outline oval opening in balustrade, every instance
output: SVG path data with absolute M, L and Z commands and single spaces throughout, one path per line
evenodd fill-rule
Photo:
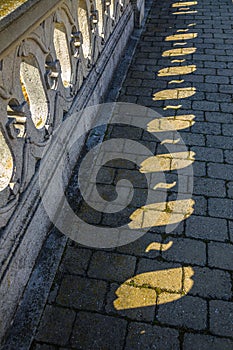
M 7 187 L 11 180 L 13 173 L 13 158 L 10 150 L 7 144 L 4 136 L 0 127 L 0 160 L 1 158 L 0 165 L 0 192 L 4 190 Z
M 70 56 L 67 41 L 67 35 L 65 27 L 63 23 L 56 23 L 54 29 L 54 45 L 56 53 L 56 55 L 60 62 L 61 70 L 61 77 L 64 87 L 67 88 L 70 86 L 71 74 L 71 67 Z
M 113 0 L 111 0 L 110 9 L 110 16 L 113 20 L 114 19 L 115 13 L 115 1 Z
M 103 7 L 103 1 L 101 0 L 96 0 L 96 7 L 98 11 L 99 15 L 98 26 L 98 31 L 100 36 L 104 37 L 103 19 L 103 12 L 104 14 Z
M 87 8 L 86 1 L 84 0 L 79 0 L 78 2 L 77 11 L 77 15 L 79 26 L 79 28 L 82 33 L 83 39 L 83 43 L 82 47 L 84 56 L 86 59 L 90 53 L 90 44 L 91 40 L 90 29 L 90 21 Z
M 31 56 L 23 59 L 20 65 L 20 79 L 23 93 L 25 99 L 28 103 L 30 107 L 31 114 L 32 120 L 36 128 L 39 129 L 43 128 L 46 123 L 47 118 L 48 114 L 48 104 L 45 92 L 42 81 L 39 67 L 35 57 L 31 55 Z

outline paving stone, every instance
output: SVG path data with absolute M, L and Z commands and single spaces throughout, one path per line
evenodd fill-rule
M 206 121 L 210 122 L 227 123 L 228 126 L 230 124 L 228 123 L 233 123 L 233 116 L 230 114 L 224 113 L 210 112 L 206 112 L 205 115 Z
M 194 296 L 199 296 L 205 298 L 231 300 L 232 295 L 231 286 L 231 277 L 229 273 L 224 271 L 202 267 L 193 267 L 194 273 L 192 279 L 194 282 L 193 286 L 189 293 Z
M 229 219 L 233 219 L 233 201 L 229 199 L 214 198 L 210 198 L 209 200 L 208 198 L 208 204 L 209 214 L 210 216 L 224 218 Z
M 207 305 L 206 301 L 200 298 L 196 297 L 189 296 L 185 296 L 180 299 L 172 303 L 168 303 L 163 305 L 159 305 L 157 316 L 158 321 L 162 323 L 171 325 L 175 326 L 184 327 L 196 330 L 202 330 L 206 329 L 207 325 Z
M 154 349 L 165 350 L 178 349 L 179 347 L 178 333 L 176 330 L 169 328 L 164 328 L 141 323 L 135 323 L 131 322 L 128 328 L 128 332 L 126 340 L 125 350 L 150 350 Z
M 228 270 L 233 270 L 233 263 L 232 265 L 233 259 L 233 246 L 230 244 L 214 242 L 210 242 L 208 245 L 208 265 L 214 267 L 220 268 Z
M 122 350 L 123 347 L 126 330 L 127 321 L 121 319 L 99 314 L 83 312 L 79 312 L 77 315 L 71 338 L 71 344 L 75 349 L 84 350 L 93 350 L 91 349 L 101 350 L 105 349 L 108 350 L 113 349 L 118 350 Z
M 225 160 L 227 163 L 233 164 L 233 151 L 229 150 L 225 150 L 224 152 Z
M 224 242 L 228 237 L 227 220 L 202 216 L 198 216 L 192 215 L 191 217 L 186 220 L 186 231 L 185 229 L 186 236 L 195 238 L 199 239 L 208 240 L 220 241 Z
M 218 301 L 212 300 L 214 301 L 210 301 L 210 331 L 214 334 L 224 336 L 228 336 L 232 337 L 233 331 L 233 303 L 231 302 L 222 301 Z
M 213 196 L 214 197 L 225 197 L 226 194 L 225 181 L 221 180 L 206 178 L 204 178 L 194 177 L 194 186 L 193 193 L 195 194 L 199 194 L 204 195 L 209 197 Z M 211 167 L 208 167 L 208 175 L 212 177 L 216 178 L 219 176 L 215 176 L 215 172 L 211 173 Z M 224 168 L 225 165 L 219 165 Z
M 207 135 L 207 146 L 212 147 L 220 148 L 225 149 L 232 149 L 233 145 L 233 138 L 231 137 L 223 136 Z
M 171 248 L 163 253 L 162 255 L 166 260 L 171 261 L 201 265 L 205 266 L 206 262 L 206 246 L 203 242 L 186 238 L 178 238 L 173 240 L 173 244 Z
M 192 195 L 192 199 L 194 200 L 194 213 L 192 214 L 199 215 L 207 215 L 207 199 L 203 196 Z
M 115 281 L 122 282 L 132 276 L 134 273 L 136 262 L 136 258 L 128 255 L 118 254 L 112 252 L 108 252 L 97 251 L 93 255 L 88 271 L 88 276 L 96 278 L 103 279 L 111 281 Z
M 213 163 L 209 163 L 207 167 L 208 170 L 207 173 L 209 177 L 217 179 L 231 180 L 233 179 L 233 169 L 232 165 L 224 164 Z M 225 194 L 225 190 L 222 191 L 223 197 Z M 215 180 L 217 181 L 219 180 Z
M 85 278 L 76 276 L 69 275 L 63 277 L 56 301 L 59 305 L 63 305 L 65 307 L 87 310 L 99 311 L 103 308 L 105 295 L 107 290 L 107 283 L 103 281 Z
M 78 247 L 76 247 L 68 246 L 64 255 L 63 258 L 62 262 L 60 266 L 60 270 L 66 273 L 83 275 L 85 274 L 89 263 L 92 252 L 91 250 Z
M 205 177 L 207 175 L 206 164 L 203 162 L 198 162 L 200 161 L 195 160 L 193 164 L 192 164 L 194 176 L 199 177 Z M 196 155 L 195 154 L 195 158 L 196 160 Z
M 187 145 L 185 146 L 204 146 L 205 144 L 205 139 L 204 135 L 198 134 L 186 133 L 182 132 L 184 133 L 181 133 L 183 142 Z
M 215 112 L 216 111 L 218 112 L 220 109 L 219 103 L 215 102 L 205 101 L 194 101 L 192 104 L 192 108 L 195 110 L 207 111 L 211 111 Z
M 191 131 L 195 133 L 208 134 L 217 135 L 221 134 L 221 125 L 220 125 L 217 123 L 199 122 L 195 122 L 195 124 L 191 127 Z
M 47 305 L 41 320 L 38 331 L 36 335 L 36 341 L 42 341 L 60 345 L 66 345 L 69 339 L 72 329 L 73 323 L 75 319 L 75 312 L 71 310 L 58 307 L 54 306 Z M 64 325 L 64 319 L 65 321 L 65 328 Z
M 221 162 L 219 163 L 223 162 L 223 151 L 220 149 L 204 147 L 200 147 L 196 146 L 195 147 L 191 147 L 191 151 L 195 152 L 195 160 L 204 161 L 206 161 Z M 194 163 L 195 165 L 195 162 Z
M 232 350 L 233 346 L 233 341 L 229 339 L 210 336 L 209 335 L 193 334 L 189 334 L 187 333 L 184 335 L 183 350 L 211 350 Z
M 233 124 L 223 124 L 222 127 L 222 131 L 223 135 L 228 136 L 232 136 L 233 134 Z
M 230 221 L 228 222 L 229 226 L 229 234 L 231 242 L 233 243 L 233 221 Z
M 42 344 L 36 343 L 38 344 L 36 344 L 30 349 L 33 350 L 55 350 L 58 348 L 52 345 Z

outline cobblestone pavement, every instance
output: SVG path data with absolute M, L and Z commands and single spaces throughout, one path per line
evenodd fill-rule
M 148 233 L 133 243 L 113 249 L 89 249 L 69 240 L 30 350 L 106 349 L 143 350 L 149 349 L 220 350 L 233 349 L 233 277 L 232 273 L 233 259 L 233 108 L 232 98 L 233 90 L 233 3 L 229 0 L 168 1 L 156 0 L 153 4 L 127 76 L 120 94 L 119 101 L 132 102 L 155 109 L 164 117 L 172 117 L 167 125 L 175 125 L 189 150 L 195 152 L 193 198 L 195 202 L 193 214 L 185 220 L 170 234 L 166 234 L 163 225 L 152 228 Z M 136 139 L 142 138 L 153 146 L 153 140 L 135 132 L 131 137 Z M 173 187 L 168 192 L 168 201 L 175 200 L 177 188 Z M 114 185 L 114 176 L 108 173 L 103 184 Z M 154 144 L 155 152 L 163 152 L 162 145 Z M 176 172 L 171 171 L 170 180 L 176 181 Z M 112 134 L 119 132 L 115 127 Z

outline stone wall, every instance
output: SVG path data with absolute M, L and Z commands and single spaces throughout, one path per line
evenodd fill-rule
M 0 336 L 1 339 L 9 325 L 29 278 L 38 255 L 51 225 L 41 203 L 38 179 L 38 170 L 45 147 L 49 144 L 56 128 L 73 112 L 88 106 L 102 102 L 134 26 L 140 24 L 144 13 L 144 3 L 140 0 L 136 5 L 126 0 L 29 0 L 13 12 L 4 17 L 0 22 L 0 40 L 1 44 L 0 59 L 0 154 L 1 158 L 0 169 L 0 258 L 1 269 L 0 274 Z M 67 155 L 67 168 L 66 179 L 68 180 L 82 144 L 71 157 Z M 56 158 L 52 166 L 56 167 Z

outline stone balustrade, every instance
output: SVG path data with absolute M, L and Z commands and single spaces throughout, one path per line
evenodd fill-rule
M 39 196 L 38 173 L 39 164 L 45 148 L 49 143 L 55 129 L 73 112 L 93 104 L 103 102 L 108 87 L 134 26 L 143 19 L 144 1 L 132 2 L 124 0 L 29 0 L 19 2 L 19 6 L 14 11 L 4 9 L 0 23 L 0 176 L 0 260 L 1 268 L 0 277 L 1 281 L 0 290 L 0 320 L 0 335 L 0 339 L 6 330 L 22 294 L 51 223 L 43 211 Z M 66 177 L 72 170 L 75 160 L 74 158 Z

